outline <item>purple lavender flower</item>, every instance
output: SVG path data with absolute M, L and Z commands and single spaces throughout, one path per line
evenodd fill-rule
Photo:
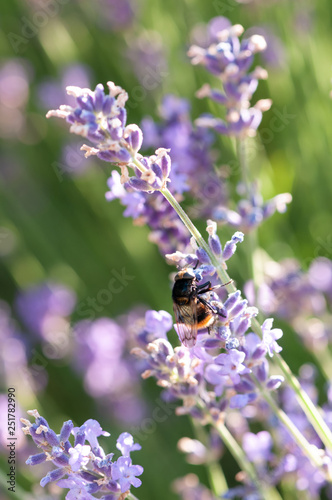
M 69 465 L 70 465 L 73 472 L 77 472 L 80 468 L 86 466 L 88 463 L 90 459 L 90 455 L 91 447 L 88 445 L 84 445 L 78 444 L 74 447 L 69 449 L 68 452 L 70 456 L 69 461 Z
M 193 217 L 211 217 L 213 207 L 222 201 L 226 202 L 227 195 L 224 180 L 215 173 L 213 151 L 210 150 L 213 140 L 212 134 L 204 128 L 193 126 L 190 116 L 190 105 L 188 101 L 172 95 L 166 95 L 161 104 L 159 113 L 161 118 L 161 122 L 155 122 L 149 117 L 145 117 L 141 124 L 144 136 L 143 148 L 157 147 L 161 144 L 165 147 L 171 149 L 172 159 L 172 170 L 170 174 L 171 183 L 169 187 L 172 192 L 178 196 L 189 191 L 196 202 L 190 210 Z
M 116 447 L 120 450 L 123 456 L 130 456 L 130 452 L 134 451 L 142 449 L 141 448 L 141 447 L 138 443 L 134 443 L 134 440 L 132 435 L 127 432 L 123 432 L 119 437 L 117 441 Z
M 254 183 L 251 187 L 251 194 L 248 199 L 241 199 L 234 210 L 222 204 L 218 204 L 213 211 L 213 216 L 219 224 L 226 223 L 233 227 L 235 227 L 242 231 L 247 232 L 259 226 L 263 221 L 272 216 L 275 212 L 282 213 L 286 212 L 287 206 L 292 200 L 292 196 L 288 193 L 277 194 L 275 197 L 265 202 L 263 200 L 257 191 L 257 187 Z M 239 190 L 242 194 L 242 186 L 239 186 Z
M 273 356 L 273 352 L 279 353 L 282 349 L 282 347 L 278 345 L 276 341 L 282 337 L 283 333 L 281 329 L 272 329 L 273 319 L 269 319 L 265 320 L 262 326 L 263 339 L 263 343 L 267 348 L 268 352 L 271 357 Z
M 258 462 L 269 461 L 271 458 L 272 438 L 269 432 L 265 431 L 261 431 L 256 434 L 249 432 L 245 433 L 243 437 L 243 448 L 251 462 Z
M 69 489 L 66 499 L 77 499 L 88 500 L 96 498 L 100 498 L 99 494 L 104 494 L 107 499 L 110 492 L 127 492 L 131 486 L 139 487 L 141 482 L 136 476 L 143 474 L 143 468 L 138 465 L 133 465 L 128 453 L 142 448 L 134 442 L 132 436 L 128 433 L 124 433 L 118 437 L 118 443 L 121 450 L 126 456 L 119 457 L 116 461 L 112 461 L 114 453 L 107 455 L 99 444 L 97 439 L 100 435 L 109 436 L 110 434 L 102 429 L 97 421 L 91 419 L 85 422 L 82 426 L 71 431 L 75 436 L 75 443 L 73 447 L 69 440 L 68 430 L 73 427 L 66 422 L 63 426 L 62 432 L 68 439 L 60 444 L 59 437 L 49 426 L 46 420 L 40 416 L 37 410 L 27 412 L 35 418 L 33 425 L 29 420 L 20 419 L 25 426 L 22 430 L 25 434 L 30 435 L 37 445 L 44 452 L 29 457 L 27 463 L 31 465 L 38 465 L 48 459 L 57 467 L 46 474 L 40 483 L 42 487 L 51 482 L 56 481 L 58 486 Z M 87 440 L 91 445 L 84 444 Z
M 267 78 L 267 72 L 258 67 L 250 73 L 248 72 L 253 62 L 254 54 L 265 50 L 266 46 L 265 39 L 259 35 L 253 35 L 247 39 L 239 40 L 239 36 L 243 33 L 243 28 L 239 25 L 226 27 L 216 35 L 218 42 L 212 44 L 206 49 L 194 45 L 189 50 L 188 54 L 194 64 L 202 64 L 210 72 L 218 77 L 223 82 L 223 90 L 213 89 L 206 83 L 197 94 L 198 98 L 207 97 L 226 107 L 226 119 L 224 120 L 209 115 L 203 116 L 195 122 L 200 126 L 212 128 L 220 134 L 241 137 L 254 136 L 262 118 L 262 112 L 268 110 L 271 105 L 271 101 L 267 99 L 258 101 L 254 106 L 250 107 L 250 100 L 258 85 L 258 80 Z
M 23 322 L 29 329 L 34 334 L 39 336 L 45 340 L 51 340 L 55 331 L 65 327 L 65 319 L 73 312 L 76 302 L 76 297 L 73 291 L 63 285 L 51 282 L 46 282 L 20 292 L 16 300 L 16 306 L 19 314 Z
M 123 493 L 131 488 L 129 487 L 132 485 L 137 488 L 142 484 L 142 481 L 136 477 L 143 473 L 143 467 L 136 465 L 132 465 L 132 462 L 129 456 L 121 456 L 112 466 L 112 479 L 119 482 L 122 494 Z
M 145 318 L 144 327 L 139 330 L 136 334 L 136 338 L 140 344 L 146 345 L 154 340 L 158 338 L 163 338 L 167 341 L 167 333 L 172 329 L 173 325 L 173 318 L 168 312 L 164 311 L 160 311 L 148 310 L 145 314 Z
M 95 420 L 89 419 L 80 427 L 74 427 L 72 432 L 75 436 L 79 433 L 84 433 L 86 440 L 90 443 L 92 450 L 99 449 L 98 437 L 102 435 L 105 436 L 110 436 L 109 432 L 103 431 L 99 423 Z
M 170 253 L 174 251 L 178 248 L 186 250 L 189 244 L 190 237 L 188 232 L 173 209 L 164 197 L 159 193 L 146 193 L 142 191 L 136 191 L 128 183 L 122 184 L 120 175 L 117 171 L 113 171 L 112 176 L 108 180 L 108 185 L 110 189 L 106 194 L 107 202 L 118 198 L 126 208 L 124 212 L 124 217 L 133 217 L 136 224 L 147 224 L 151 230 L 149 240 L 157 244 L 162 254 Z
M 71 124 L 70 132 L 84 137 L 90 140 L 96 147 L 85 145 L 80 148 L 86 152 L 86 157 L 97 155 L 100 159 L 120 166 L 122 174 L 121 179 L 123 183 L 127 182 L 131 188 L 138 191 L 149 192 L 159 191 L 166 188 L 171 168 L 171 160 L 166 149 L 162 148 L 157 149 L 154 155 L 144 157 L 138 153 L 141 147 L 143 137 L 141 129 L 136 125 L 126 125 L 127 114 L 125 104 L 129 96 L 121 87 L 115 86 L 114 82 L 108 82 L 109 94 L 105 96 L 104 87 L 100 84 L 96 86 L 95 91 L 85 88 L 71 86 L 67 88 L 67 93 L 75 97 L 76 101 L 76 107 L 62 105 L 56 110 L 52 110 L 47 113 L 47 117 L 55 116 L 64 119 Z M 133 177 L 129 177 L 128 166 L 136 173 Z

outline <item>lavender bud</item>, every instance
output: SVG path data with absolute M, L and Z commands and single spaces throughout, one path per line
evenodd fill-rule
M 213 253 L 218 257 L 220 256 L 222 252 L 222 248 L 220 240 L 216 233 L 217 227 L 217 223 L 211 220 L 208 220 L 207 223 L 208 223 L 207 230 L 209 237 L 208 239 L 209 245 Z
M 198 258 L 201 263 L 206 264 L 211 264 L 210 259 L 208 255 L 204 249 L 200 247 L 198 247 L 196 251 L 197 258 Z
M 28 456 L 30 457 L 26 460 L 26 464 L 29 465 L 36 465 L 42 463 L 46 460 L 47 456 L 45 453 L 39 453 L 39 454 Z
M 242 378 L 240 382 L 239 383 L 235 385 L 235 389 L 239 392 L 254 392 L 255 390 L 255 386 L 253 382 L 249 380 Z
M 259 345 L 254 351 L 252 355 L 252 359 L 254 360 L 258 360 L 264 357 L 266 357 L 265 356 L 267 352 L 267 348 L 263 345 Z
M 99 151 L 96 156 L 102 160 L 107 161 L 113 163 L 129 163 L 131 160 L 131 155 L 126 149 L 122 148 L 118 151 L 107 150 L 105 151 Z
M 233 306 L 237 303 L 241 295 L 241 292 L 242 291 L 238 290 L 235 292 L 230 294 L 227 299 L 224 303 L 224 306 L 229 310 L 231 310 Z
M 74 426 L 73 427 L 73 423 L 71 420 L 67 420 L 69 421 L 64 422 L 60 434 L 60 441 L 63 442 L 67 441 L 69 437 Z
M 143 134 L 141 129 L 136 125 L 128 125 L 125 130 L 125 137 L 127 141 L 130 145 L 132 149 L 136 152 L 141 148 L 143 140 Z
M 57 456 L 52 460 L 54 464 L 58 466 L 59 467 L 66 467 L 69 463 L 69 457 L 63 453 L 58 456 Z
M 236 316 L 240 316 L 245 310 L 247 306 L 247 300 L 242 300 L 242 301 L 237 303 L 230 312 L 231 317 L 235 318 Z
M 139 179 L 135 177 L 131 177 L 128 182 L 129 185 L 134 189 L 138 191 L 150 192 L 154 190 L 152 186 L 147 182 L 141 179 Z
M 43 488 L 47 484 L 51 482 L 56 481 L 63 477 L 67 472 L 64 468 L 60 468 L 62 469 L 55 469 L 51 471 L 40 481 L 40 484 Z
M 59 446 L 60 444 L 60 443 L 59 439 L 56 433 L 51 429 L 50 429 L 46 432 L 45 433 L 45 437 L 48 442 L 52 447 L 55 446 Z
M 79 430 L 76 434 L 75 437 L 74 446 L 75 448 L 78 444 L 83 445 L 85 441 L 86 437 L 85 432 L 83 430 Z
M 266 388 L 271 391 L 278 389 L 280 386 L 284 381 L 284 377 L 282 376 L 271 376 L 268 381 L 266 385 Z
M 252 402 L 256 399 L 257 399 L 257 394 L 253 393 L 249 393 L 251 394 L 240 394 L 233 396 L 230 400 L 229 407 L 235 409 L 239 409 L 244 407 L 248 404 Z
M 255 368 L 255 373 L 259 381 L 263 383 L 267 380 L 269 370 L 268 365 L 268 364 L 265 359 L 264 359 L 262 363 Z
M 222 257 L 225 261 L 232 257 L 234 254 L 236 250 L 236 245 L 241 242 L 243 241 L 244 235 L 242 232 L 236 232 L 230 241 L 226 242 L 222 255 Z
M 162 172 L 164 179 L 167 179 L 169 176 L 171 169 L 171 159 L 169 155 L 168 154 L 164 154 L 161 158 L 160 162 L 161 166 Z M 157 152 L 159 151 L 158 149 Z
M 218 257 L 220 256 L 222 252 L 222 248 L 220 240 L 218 236 L 216 235 L 212 235 L 214 236 L 209 236 L 208 240 L 209 244 L 210 247 L 213 253 Z
M 236 329 L 236 334 L 239 336 L 241 336 L 247 331 L 251 324 L 251 322 L 250 318 L 246 318 L 245 316 L 245 318 L 241 320 Z

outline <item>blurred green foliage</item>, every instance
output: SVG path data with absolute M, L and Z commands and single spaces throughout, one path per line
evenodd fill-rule
M 68 129 L 57 120 L 47 120 L 38 96 L 38 85 L 46 79 L 52 78 L 59 81 L 63 66 L 81 63 L 91 69 L 93 85 L 111 80 L 139 98 L 129 105 L 128 123 L 139 123 L 146 114 L 156 117 L 162 94 L 173 93 L 191 99 L 193 118 L 209 108 L 209 104 L 194 97 L 195 91 L 206 81 L 214 81 L 200 68 L 191 66 L 186 55 L 192 29 L 199 23 L 207 23 L 213 16 L 224 15 L 247 28 L 262 25 L 279 37 L 285 49 L 281 66 L 269 69 L 269 81 L 260 84 L 256 98 L 273 98 L 273 109 L 264 116 L 260 136 L 251 141 L 251 165 L 262 186 L 263 195 L 267 198 L 284 191 L 292 192 L 293 202 L 286 214 L 276 215 L 261 227 L 259 234 L 261 246 L 274 258 L 297 257 L 305 268 L 314 257 L 321 255 L 332 258 L 332 214 L 331 207 L 332 180 L 331 101 L 329 95 L 331 84 L 332 4 L 329 0 L 288 2 L 280 0 L 239 4 L 234 0 L 210 2 L 194 0 L 142 0 L 135 2 L 136 20 L 126 29 L 112 29 L 103 18 L 103 3 L 99 1 L 54 2 L 58 8 L 56 15 L 50 15 L 34 35 L 21 41 L 9 34 L 21 36 L 23 27 L 42 7 L 36 2 L 13 0 L 1 5 L 0 63 L 16 58 L 26 65 L 30 76 L 29 98 L 23 111 L 25 124 L 19 134 L 7 134 L 2 120 L 2 135 L 0 177 L 0 225 L 2 230 L 0 270 L 1 298 L 11 303 L 18 290 L 44 279 L 53 279 L 71 286 L 77 293 L 79 303 L 106 286 L 113 270 L 125 269 L 133 277 L 123 294 L 115 295 L 112 301 L 101 313 L 113 318 L 138 304 L 146 304 L 151 308 L 171 311 L 169 276 L 170 268 L 166 266 L 156 247 L 148 241 L 148 228 L 133 225 L 131 219 L 122 217 L 123 210 L 117 201 L 107 204 L 105 200 L 106 180 L 112 170 L 110 164 L 97 163 L 81 176 L 59 175 L 53 163 L 59 161 L 62 146 L 68 139 Z M 170 490 L 170 481 L 193 470 L 176 450 L 177 440 L 184 435 L 192 435 L 188 420 L 171 415 L 148 436 L 136 461 L 144 466 L 143 485 L 137 494 L 141 498 L 175 499 Z M 69 416 L 81 424 L 87 418 L 99 418 L 104 427 L 116 435 L 115 424 L 98 415 L 93 401 L 86 396 L 77 377 L 65 366 L 54 362 L 49 365 L 49 385 L 40 407 L 55 429 Z M 149 36 L 149 31 L 158 32 L 167 61 L 167 72 L 151 90 L 143 88 L 125 54 L 141 35 Z M 292 332 L 286 333 L 284 356 L 295 371 L 307 357 Z M 230 273 L 240 284 L 245 278 L 245 242 L 230 264 Z M 219 140 L 221 164 L 231 161 L 234 155 L 230 142 Z M 152 383 L 144 385 L 152 406 L 160 393 Z M 278 116 L 277 130 L 273 129 L 273 119 Z M 202 480 L 206 481 L 205 472 L 198 467 Z M 27 480 L 21 477 L 18 484 L 26 486 Z M 226 230 L 220 234 L 224 240 L 230 233 Z

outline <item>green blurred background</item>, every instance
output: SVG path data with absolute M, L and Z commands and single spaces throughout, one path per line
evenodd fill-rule
M 305 268 L 317 255 L 332 257 L 332 223 L 331 115 L 332 5 L 330 1 L 266 1 L 241 4 L 234 0 L 209 2 L 194 0 L 141 0 L 134 3 L 134 19 L 123 25 L 106 16 L 107 0 L 42 2 L 12 0 L 1 4 L 1 68 L 15 59 L 25 67 L 29 85 L 21 102 L 13 103 L 5 99 L 6 89 L 0 84 L 1 117 L 0 121 L 1 151 L 0 180 L 0 268 L 1 298 L 11 304 L 20 289 L 49 278 L 74 288 L 80 304 L 87 296 L 95 297 L 99 290 L 106 287 L 113 270 L 124 270 L 134 278 L 122 293 L 114 295 L 112 302 L 103 309 L 102 315 L 116 317 L 138 304 L 171 312 L 169 270 L 155 245 L 149 242 L 147 228 L 133 225 L 131 219 L 122 217 L 123 207 L 116 201 L 109 204 L 105 201 L 106 181 L 111 171 L 111 165 L 95 161 L 85 172 L 71 175 L 62 171 L 61 149 L 69 139 L 68 128 L 57 119 L 47 120 L 40 96 L 40 85 L 49 79 L 63 86 L 61 78 L 64 68 L 81 63 L 90 71 L 91 86 L 112 80 L 134 96 L 128 107 L 128 123 L 139 123 L 145 115 L 156 116 L 162 95 L 172 93 L 192 100 L 192 118 L 209 109 L 209 104 L 194 97 L 195 91 L 210 78 L 202 68 L 192 67 L 186 55 L 194 27 L 222 14 L 247 28 L 263 26 L 277 37 L 282 48 L 278 65 L 263 64 L 269 69 L 269 80 L 259 84 L 257 98 L 273 98 L 273 108 L 264 115 L 260 136 L 252 140 L 250 160 L 255 176 L 260 178 L 264 198 L 286 191 L 292 192 L 293 202 L 286 214 L 276 215 L 260 228 L 259 237 L 262 247 L 276 260 L 295 256 Z M 176 450 L 177 440 L 184 435 L 193 435 L 188 421 L 172 415 L 149 435 L 135 461 L 145 467 L 142 487 L 136 492 L 139 498 L 171 499 L 170 481 L 193 470 Z M 80 379 L 61 363 L 49 362 L 49 384 L 40 403 L 45 415 L 56 430 L 67 417 L 79 423 L 95 416 L 114 437 L 121 428 L 98 413 L 94 403 L 83 391 Z M 142 64 L 138 69 L 128 55 L 139 43 L 148 51 L 160 50 L 160 68 Z M 284 356 L 295 372 L 307 355 L 299 349 L 299 341 L 292 336 Z M 231 262 L 230 273 L 240 283 L 245 280 L 244 247 Z M 233 154 L 229 141 L 219 141 L 221 163 L 232 162 Z M 160 391 L 150 382 L 144 384 L 144 391 L 152 407 Z M 18 480 L 21 487 L 29 489 L 32 483 L 25 471 Z M 139 78 L 138 71 L 152 75 L 146 88 Z M 202 480 L 206 481 L 205 470 L 196 466 Z M 226 229 L 221 238 L 225 239 L 231 233 Z M 74 156 L 81 154 L 72 146 Z M 48 12 L 45 4 L 54 6 Z

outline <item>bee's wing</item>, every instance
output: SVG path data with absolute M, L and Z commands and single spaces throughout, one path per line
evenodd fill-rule
M 197 337 L 197 300 L 198 299 L 194 298 L 189 305 L 181 306 L 175 303 L 173 304 L 174 312 L 177 324 L 176 330 L 183 345 L 187 347 L 192 347 L 195 345 Z

